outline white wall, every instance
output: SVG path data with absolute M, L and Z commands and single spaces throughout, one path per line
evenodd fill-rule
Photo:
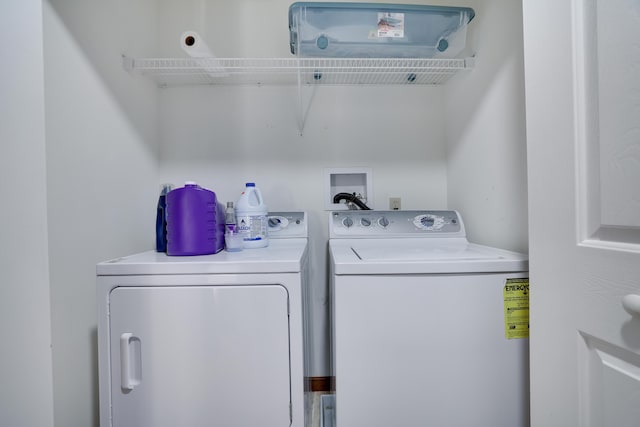
M 53 426 L 53 406 L 50 309 L 47 244 L 44 92 L 44 76 L 42 34 L 42 5 L 40 0 L 6 0 L 0 3 L 0 38 L 5 41 L 0 47 L 0 54 L 4 65 L 0 75 L 0 138 L 2 150 L 0 157 L 0 197 L 2 204 L 0 211 L 0 240 L 2 248 L 0 259 L 0 381 L 0 425 L 14 427 Z
M 152 51 L 157 22 L 154 0 L 133 2 L 123 1 L 102 2 L 92 1 L 53 0 L 44 4 L 47 172 L 48 196 L 49 246 L 51 289 L 55 422 L 57 426 L 97 426 L 97 376 L 95 266 L 97 262 L 129 253 L 151 249 L 154 241 L 155 206 L 160 188 L 157 179 L 157 91 L 152 84 L 135 80 L 122 70 L 121 55 Z
M 476 67 L 471 73 L 459 76 L 446 87 L 445 105 L 446 113 L 448 207 L 462 212 L 469 239 L 475 242 L 523 252 L 528 252 L 527 221 L 526 140 L 525 132 L 524 79 L 522 29 L 522 5 L 520 1 L 480 0 L 473 2 L 477 16 L 472 25 L 469 40 L 477 56 Z

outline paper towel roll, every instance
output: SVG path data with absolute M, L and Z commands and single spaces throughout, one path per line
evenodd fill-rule
M 182 34 L 180 41 L 182 49 L 190 56 L 195 58 L 214 57 L 214 55 L 209 48 L 202 38 L 197 32 L 193 31 L 187 31 Z
M 211 77 L 216 78 L 227 77 L 228 74 L 220 62 L 215 57 L 215 56 L 206 43 L 198 33 L 194 31 L 185 31 L 181 36 L 180 43 L 182 48 L 187 54 L 193 58 L 202 58 L 202 61 L 198 61 L 202 67 L 203 71 Z

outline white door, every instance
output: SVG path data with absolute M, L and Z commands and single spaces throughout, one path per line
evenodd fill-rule
M 119 427 L 203 427 L 216 426 L 233 427 L 262 426 L 285 427 L 290 425 L 291 386 L 290 382 L 288 296 L 286 288 L 278 285 L 256 286 L 124 287 L 114 289 L 109 296 L 111 361 L 112 425 Z
M 578 426 L 636 427 L 640 424 L 640 285 L 640 0 L 523 0 L 529 187 L 531 298 L 531 406 L 533 427 Z M 624 301 L 630 314 L 622 309 Z

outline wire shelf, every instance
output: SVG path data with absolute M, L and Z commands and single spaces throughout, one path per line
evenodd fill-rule
M 133 58 L 123 57 L 125 69 L 144 75 L 154 80 L 160 87 L 188 85 L 293 85 L 297 84 L 310 85 L 436 85 L 444 83 L 455 74 L 473 67 L 473 58 L 451 59 L 404 59 L 390 58 L 374 59 L 312 58 L 148 58 Z

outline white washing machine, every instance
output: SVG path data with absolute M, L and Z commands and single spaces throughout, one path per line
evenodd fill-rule
M 468 243 L 463 222 L 456 211 L 340 211 L 330 213 L 330 241 L 332 312 L 332 351 L 336 384 L 336 425 L 342 427 L 434 426 L 441 427 L 521 427 L 529 425 L 528 337 L 528 261 L 526 255 Z
M 270 214 L 269 247 L 191 257 L 170 257 L 163 253 L 147 252 L 97 264 L 100 425 L 106 427 L 246 426 L 304 427 L 304 349 L 303 317 L 307 278 L 307 218 L 304 212 Z

